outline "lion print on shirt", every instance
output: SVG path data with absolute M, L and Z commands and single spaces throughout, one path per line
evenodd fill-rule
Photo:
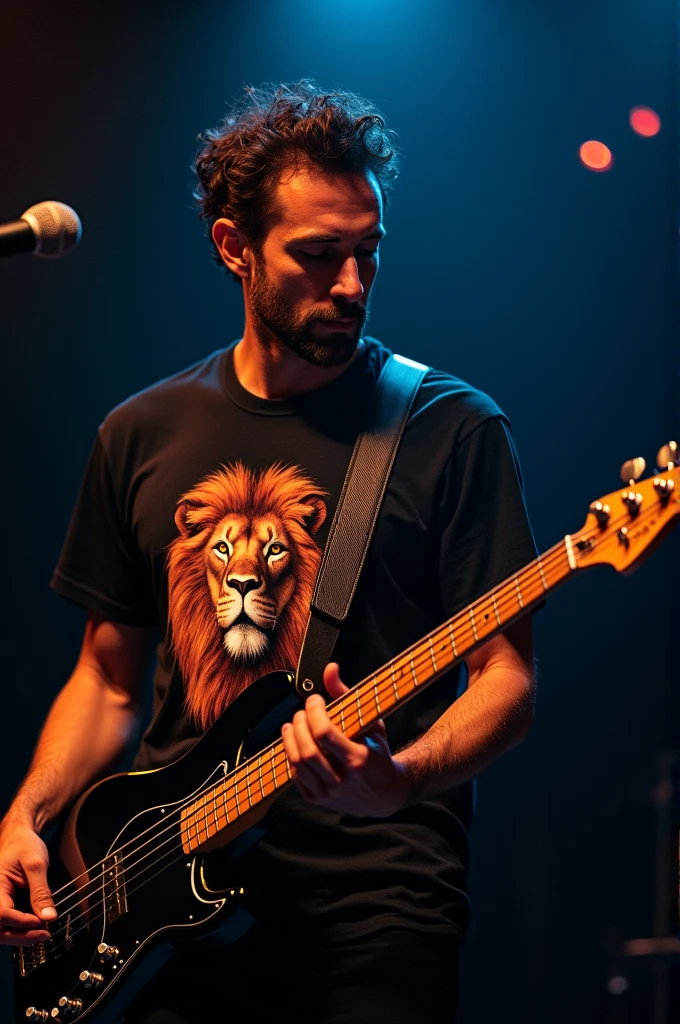
M 206 729 L 241 691 L 257 678 L 276 669 L 295 669 L 309 612 L 311 597 L 321 558 L 321 550 L 313 538 L 328 514 L 323 492 L 299 467 L 276 464 L 255 474 L 239 462 L 212 473 L 180 498 L 174 518 L 180 534 L 168 548 L 169 621 L 172 647 L 184 681 L 187 711 L 200 729 Z

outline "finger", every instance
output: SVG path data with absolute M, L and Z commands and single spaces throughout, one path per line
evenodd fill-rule
M 318 779 L 325 788 L 341 781 L 339 776 L 312 736 L 305 711 L 299 711 L 293 718 L 292 726 L 300 758 L 298 766 L 303 782 L 317 794 L 318 787 L 315 783 Z M 320 702 L 323 698 L 317 698 Z
M 391 752 L 385 726 L 382 719 L 378 719 L 376 723 L 367 731 L 364 738 L 370 738 L 380 746 L 384 750 L 389 753 Z
M 16 931 L 4 928 L 0 928 L 0 945 L 19 946 L 24 946 L 36 943 L 49 941 L 50 937 L 50 933 L 45 929 L 39 930 L 35 929 L 27 931 Z
M 0 927 L 15 929 L 26 929 L 38 927 L 42 925 L 42 921 L 34 914 L 22 912 L 12 907 L 9 907 L 0 909 Z
M 317 794 L 321 796 L 321 790 L 319 785 L 313 790 L 308 787 L 302 779 L 300 770 L 301 760 L 295 736 L 293 726 L 289 723 L 285 723 L 282 728 L 282 740 L 291 771 L 291 777 L 304 798 L 309 801 L 314 801 Z M 303 768 L 302 774 L 304 777 L 305 773 Z
M 47 856 L 41 857 L 36 854 L 21 863 L 29 885 L 31 906 L 36 915 L 42 920 L 54 920 L 57 916 L 52 895 L 47 882 Z
M 311 696 L 306 703 L 307 720 L 310 731 L 315 742 L 324 754 L 334 762 L 337 762 L 340 768 L 344 768 L 361 754 L 357 749 L 357 745 L 347 738 L 343 732 L 333 724 L 327 713 L 323 699 L 317 696 Z
M 333 700 L 345 693 L 350 689 L 341 681 L 339 666 L 337 663 L 331 662 L 325 667 L 323 679 L 324 686 L 329 695 Z

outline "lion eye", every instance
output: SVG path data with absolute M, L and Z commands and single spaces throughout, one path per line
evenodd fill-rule
M 267 557 L 272 555 L 277 556 L 281 554 L 286 550 L 282 544 L 278 543 L 272 544 L 267 553 Z
M 229 550 L 228 545 L 223 541 L 215 545 L 215 550 L 222 554 L 228 554 Z

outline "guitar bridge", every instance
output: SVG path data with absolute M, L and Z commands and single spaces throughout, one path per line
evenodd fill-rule
M 15 961 L 20 977 L 25 977 L 42 965 L 47 961 L 47 951 L 45 943 L 38 943 L 33 945 L 25 947 L 17 947 L 14 952 Z
M 122 854 L 117 852 L 104 861 L 104 904 L 107 921 L 111 924 L 128 911 L 127 903 L 125 877 Z

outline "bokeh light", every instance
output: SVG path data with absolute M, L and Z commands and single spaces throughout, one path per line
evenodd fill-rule
M 583 164 L 591 170 L 600 172 L 609 170 L 613 164 L 613 157 L 611 151 L 604 143 L 594 140 L 589 140 L 582 144 L 579 151 L 580 158 Z
M 631 109 L 629 116 L 629 121 L 632 129 L 639 135 L 646 137 L 650 137 L 655 135 L 660 131 L 661 125 L 661 120 L 659 116 L 652 108 L 644 106 L 636 106 Z

